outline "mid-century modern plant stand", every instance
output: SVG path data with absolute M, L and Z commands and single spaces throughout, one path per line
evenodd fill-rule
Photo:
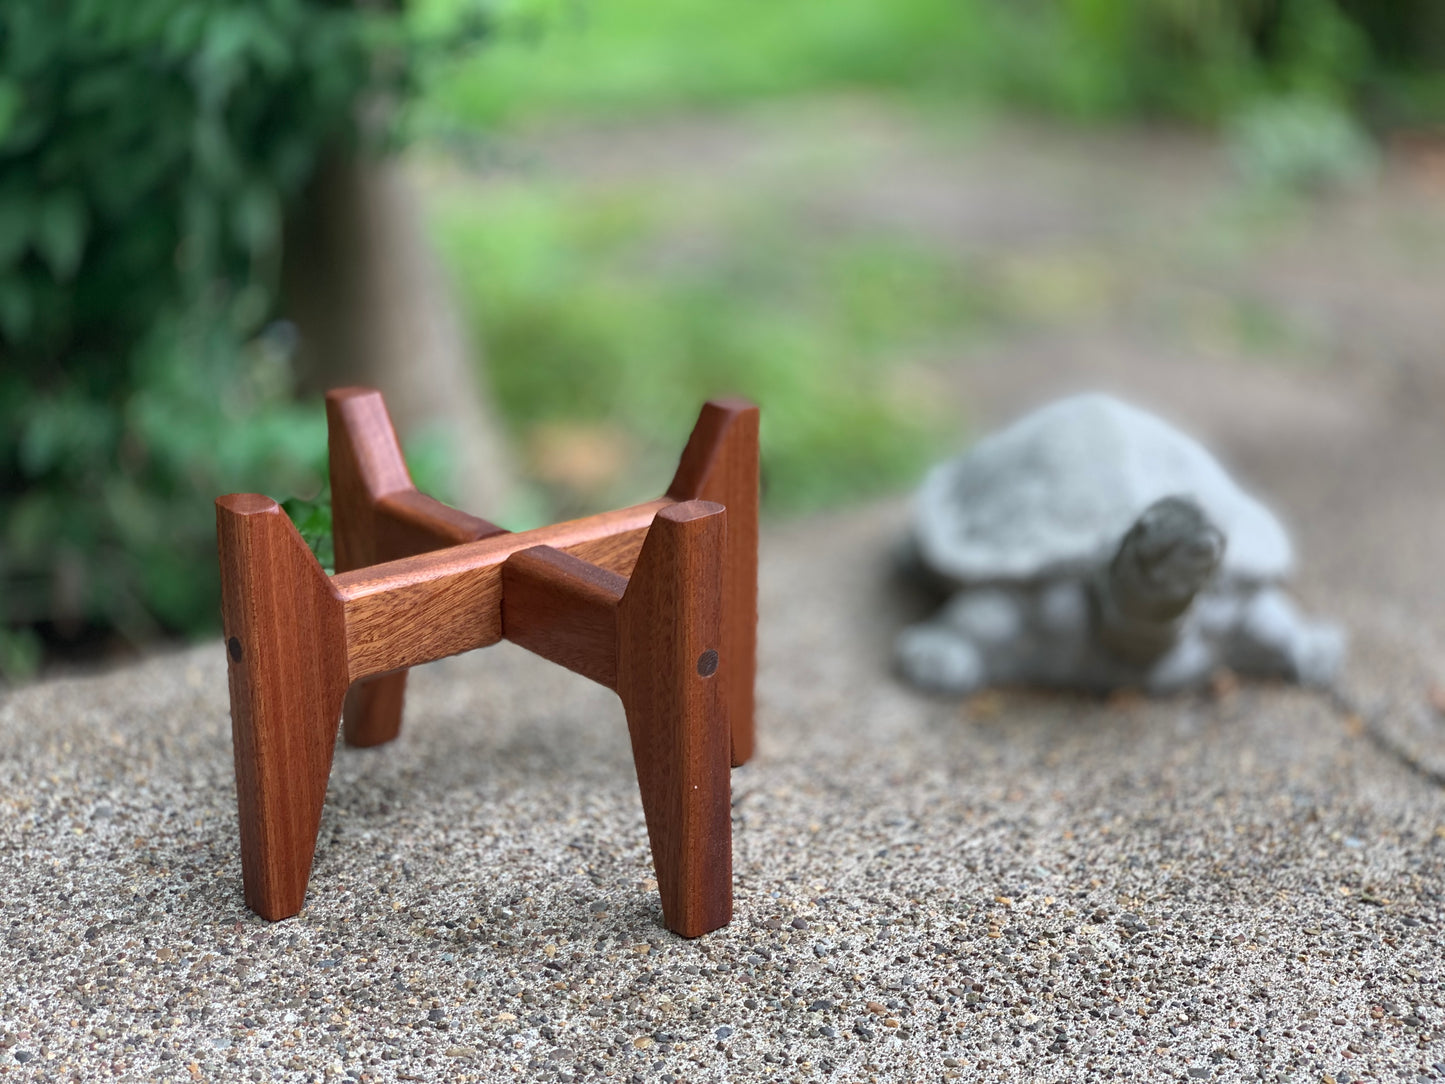
M 508 639 L 616 691 L 624 706 L 666 925 L 683 936 L 695 937 L 729 923 L 732 911 L 730 769 L 752 756 L 757 582 L 758 408 L 738 399 L 705 404 L 666 496 L 644 504 L 516 534 L 430 499 L 414 488 L 381 396 L 372 389 L 346 388 L 326 396 L 337 575 L 327 576 L 276 501 L 254 494 L 229 495 L 216 502 L 245 893 L 248 907 L 272 921 L 295 915 L 303 906 L 343 703 L 345 739 L 354 746 L 381 745 L 399 734 L 406 668 Z

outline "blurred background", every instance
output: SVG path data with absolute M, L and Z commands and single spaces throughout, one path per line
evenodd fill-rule
M 1445 270 L 1445 6 L 1435 0 L 583 0 L 8 0 L 0 9 L 0 682 L 215 631 L 219 621 L 212 499 L 239 490 L 281 498 L 325 562 L 328 558 L 324 388 L 362 382 L 385 390 L 420 487 L 515 529 L 652 496 L 664 487 L 702 398 L 743 393 L 764 405 L 765 509 L 779 517 L 911 489 L 929 462 L 965 445 L 980 425 L 973 403 L 1026 372 L 1068 383 L 1119 375 L 1168 385 L 1201 368 L 1252 366 L 1285 374 L 1284 396 L 1367 352 L 1415 360 L 1438 351 L 1441 270 Z

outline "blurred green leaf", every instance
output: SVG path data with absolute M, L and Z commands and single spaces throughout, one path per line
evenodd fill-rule
M 430 66 L 422 121 L 436 130 L 455 133 L 530 122 L 546 116 L 632 114 L 707 107 L 805 91 L 874 88 L 988 101 L 1079 118 L 1166 114 L 1217 122 L 1262 94 L 1299 91 L 1328 95 L 1355 107 L 1378 108 L 1387 87 L 1416 102 L 1439 102 L 1426 84 L 1445 67 L 1445 8 L 1432 0 L 1382 3 L 1377 0 L 951 0 L 830 0 L 751 0 L 730 4 L 707 0 L 574 2 L 570 0 L 510 0 L 490 8 L 493 32 L 484 61 L 460 53 Z M 477 6 L 470 0 L 425 0 L 414 16 L 426 28 L 458 22 Z
M 21 191 L 0 191 L 0 272 L 10 268 L 23 253 L 29 241 L 33 205 Z
M 233 228 L 240 243 L 250 252 L 261 253 L 273 248 L 279 239 L 280 223 L 280 211 L 274 191 L 268 185 L 253 183 L 245 188 L 235 202 L 232 209 Z
M 117 418 L 103 403 L 76 397 L 57 399 L 38 399 L 30 403 L 27 420 L 22 430 L 18 447 L 18 462 L 23 476 L 34 478 L 51 471 L 70 474 L 105 455 L 113 445 L 117 426 Z
M 17 275 L 0 276 L 0 332 L 13 341 L 21 339 L 29 332 L 33 316 L 33 300 L 27 283 Z
M 1365 130 L 1342 108 L 1328 101 L 1298 95 L 1281 98 L 1263 99 L 1244 109 L 1229 126 L 1230 151 L 1237 167 L 1249 181 L 1263 188 L 1281 190 L 1312 190 L 1349 185 L 1371 177 L 1378 167 L 1378 154 Z
M 39 637 L 29 628 L 0 628 L 0 680 L 18 682 L 33 675 L 39 666 L 42 652 Z
M 13 80 L 0 78 L 0 147 L 4 146 L 11 129 L 21 112 L 24 100 L 20 86 Z
M 69 190 L 48 195 L 40 206 L 35 228 L 35 245 L 56 278 L 62 282 L 70 280 L 78 268 L 85 240 L 88 215 L 83 199 L 77 191 Z

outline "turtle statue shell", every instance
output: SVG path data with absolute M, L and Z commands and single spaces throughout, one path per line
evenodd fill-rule
M 1122 536 L 1144 509 L 1165 496 L 1191 497 L 1229 540 L 1218 575 L 1224 579 L 1248 584 L 1284 580 L 1294 564 L 1286 529 L 1266 507 L 1238 487 L 1212 455 L 1196 441 L 1142 410 L 1103 394 L 1083 394 L 1052 403 L 978 443 L 969 453 L 936 467 L 924 481 L 914 508 L 913 532 L 919 558 L 933 573 L 958 583 L 1035 580 L 1086 573 L 1110 559 Z

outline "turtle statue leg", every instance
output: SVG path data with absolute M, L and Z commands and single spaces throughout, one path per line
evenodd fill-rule
M 944 623 L 934 621 L 917 624 L 904 629 L 895 640 L 895 661 L 901 675 L 916 688 L 929 692 L 947 695 L 959 695 L 971 692 L 987 684 L 988 678 L 982 655 L 969 639 Z
M 1172 648 L 1149 669 L 1144 685 L 1151 694 L 1164 695 L 1198 687 L 1207 681 L 1219 662 L 1217 648 L 1197 629 L 1186 629 L 1179 637 Z
M 1292 599 L 1280 588 L 1266 588 L 1256 593 L 1241 610 L 1238 620 L 1227 639 L 1227 658 L 1230 665 L 1242 673 L 1290 678 L 1308 686 L 1325 687 L 1333 683 L 1343 662 L 1347 638 L 1340 627 L 1327 622 L 1312 621 L 1301 614 Z
M 962 694 L 998 681 L 1018 677 L 1016 665 L 1000 665 L 1011 656 L 1016 662 L 1024 650 L 1030 603 L 1026 590 L 991 587 L 960 590 L 933 620 L 906 628 L 899 636 L 894 649 L 902 675 L 920 688 L 939 693 Z

